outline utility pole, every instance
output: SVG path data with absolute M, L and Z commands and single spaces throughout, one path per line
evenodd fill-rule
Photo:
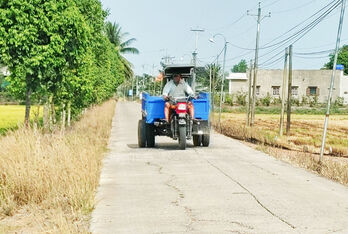
M 255 125 L 254 124 L 255 114 L 256 92 L 257 79 L 258 63 L 259 44 L 260 34 L 260 24 L 263 19 L 271 16 L 271 12 L 267 15 L 262 17 L 261 14 L 261 2 L 259 2 L 258 13 L 259 14 L 255 15 L 249 14 L 249 11 L 247 11 L 247 14 L 251 16 L 257 16 L 257 25 L 256 44 L 255 52 L 254 67 L 253 87 L 252 107 L 251 116 L 251 126 Z
M 250 119 L 251 103 L 252 102 L 251 95 L 252 87 L 253 77 L 252 79 L 253 71 L 253 65 L 252 60 L 250 60 L 249 75 L 248 92 L 248 98 L 247 115 L 247 126 L 250 126 Z
M 220 100 L 219 117 L 219 124 L 220 132 L 222 131 L 221 126 L 221 117 L 222 107 L 222 103 L 224 91 L 225 72 L 226 55 L 227 49 L 227 43 L 225 39 L 224 51 L 223 64 L 223 70 L 221 86 Z
M 345 11 L 346 0 L 342 0 L 342 3 L 340 17 L 338 30 L 336 44 L 334 61 L 333 68 L 330 85 L 329 93 L 328 98 L 326 115 L 324 125 L 322 141 L 320 155 L 320 163 L 323 159 L 323 157 L 325 149 L 325 144 L 327 133 L 328 123 L 329 119 L 331 102 L 334 83 L 336 72 L 337 61 L 340 43 L 342 30 L 343 22 Z
M 201 33 L 205 31 L 206 30 L 197 28 L 195 29 L 191 29 L 190 31 L 195 33 L 195 49 L 193 53 L 192 54 L 193 58 L 194 74 L 193 72 L 192 88 L 194 93 L 195 93 L 196 83 L 196 69 L 197 61 L 197 57 L 198 51 L 197 53 L 198 39 L 198 33 Z
M 285 50 L 285 57 L 283 75 L 282 93 L 282 95 L 281 102 L 282 100 L 281 107 L 280 125 L 280 130 L 279 135 L 282 136 L 283 134 L 284 118 L 285 104 L 286 90 L 288 71 L 287 73 L 288 64 L 289 48 L 288 46 Z
M 292 67 L 293 47 L 292 44 L 291 46 L 290 44 L 289 51 L 289 70 L 288 87 L 288 91 L 287 108 L 287 120 L 286 133 L 288 137 L 290 134 L 291 116 L 291 106 L 292 88 L 292 72 L 293 74 Z

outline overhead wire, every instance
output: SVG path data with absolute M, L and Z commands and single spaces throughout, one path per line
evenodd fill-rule
M 339 3 L 342 0 L 337 0 L 336 3 L 327 10 L 317 18 L 314 20 L 304 28 L 300 30 L 300 31 L 288 38 L 290 39 L 286 40 L 283 40 L 281 44 L 274 49 L 260 56 L 259 57 L 259 58 L 264 57 L 268 55 L 274 53 L 272 52 L 278 51 L 279 48 L 283 48 L 286 44 L 293 44 L 295 43 L 302 38 L 316 26 L 324 19 L 325 19 L 327 15 L 329 15 L 332 11 L 338 7 Z

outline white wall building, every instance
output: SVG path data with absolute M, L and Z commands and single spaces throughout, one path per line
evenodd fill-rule
M 332 71 L 330 70 L 293 70 L 292 93 L 293 97 L 302 100 L 302 97 L 311 97 L 318 96 L 318 101 L 322 103 L 327 101 Z M 268 94 L 276 98 L 281 97 L 283 78 L 283 70 L 259 70 L 257 76 L 256 95 L 261 98 Z M 248 92 L 248 73 L 230 73 L 227 78 L 229 81 L 229 94 L 235 94 L 239 92 Z M 343 71 L 337 70 L 336 72 L 333 95 L 333 102 L 339 97 L 343 97 L 345 104 L 348 104 L 348 76 L 344 76 Z

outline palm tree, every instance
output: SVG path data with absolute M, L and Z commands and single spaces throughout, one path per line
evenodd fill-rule
M 127 32 L 122 32 L 122 27 L 117 23 L 106 22 L 105 28 L 106 34 L 110 42 L 114 45 L 115 45 L 116 49 L 121 55 L 121 61 L 123 64 L 125 68 L 125 74 L 127 78 L 131 78 L 133 76 L 132 65 L 127 59 L 122 56 L 122 54 L 139 54 L 139 50 L 138 49 L 134 47 L 130 47 L 131 44 L 137 40 L 135 38 L 131 38 L 126 40 L 126 37 L 130 34 Z

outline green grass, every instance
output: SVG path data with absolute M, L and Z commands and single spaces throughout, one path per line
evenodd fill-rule
M 24 122 L 25 106 L 21 105 L 0 105 L 0 135 L 1 135 L 5 134 L 8 130 L 15 129 L 21 124 Z M 31 119 L 32 121 L 35 117 L 36 112 L 37 114 L 37 107 L 32 107 L 31 112 Z M 40 116 L 42 115 L 42 109 L 41 107 Z

